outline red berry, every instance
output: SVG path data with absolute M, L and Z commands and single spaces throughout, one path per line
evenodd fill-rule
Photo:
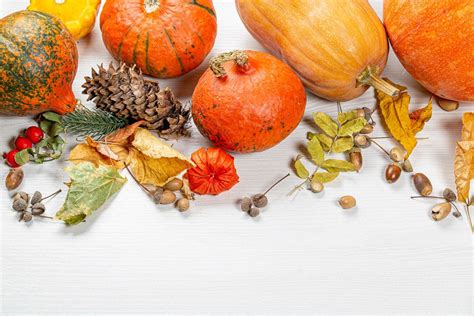
M 19 150 L 28 149 L 28 148 L 32 148 L 33 144 L 32 144 L 31 140 L 25 137 L 19 136 L 15 141 L 15 148 Z
M 4 157 L 6 161 L 6 162 L 10 167 L 15 168 L 20 167 L 20 166 L 15 160 L 15 154 L 19 152 L 19 150 L 15 149 L 14 149 L 9 152 L 5 154 L 4 153 Z
M 27 129 L 25 132 L 26 137 L 28 137 L 31 142 L 35 144 L 39 142 L 43 139 L 44 135 L 43 131 L 38 127 L 36 126 L 32 126 L 28 128 Z

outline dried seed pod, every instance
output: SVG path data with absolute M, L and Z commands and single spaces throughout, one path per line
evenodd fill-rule
M 364 116 L 367 121 L 370 121 L 372 118 L 372 110 L 367 107 L 363 107 L 362 109 L 364 110 L 365 116 Z
M 176 206 L 180 212 L 185 212 L 189 209 L 190 205 L 190 203 L 189 199 L 185 198 L 182 198 L 177 201 Z
M 256 207 L 251 207 L 250 211 L 248 212 L 249 216 L 253 217 L 257 217 L 260 213 L 260 210 Z
M 33 217 L 31 213 L 27 212 L 22 212 L 20 216 L 19 222 L 20 221 L 29 222 L 31 221 Z
M 175 178 L 167 183 L 164 187 L 165 190 L 168 190 L 173 192 L 176 191 L 180 190 L 183 186 L 183 181 L 180 179 Z
M 412 170 L 414 170 L 412 165 L 409 159 L 407 159 L 402 163 L 402 167 L 403 171 L 407 172 L 409 173 L 414 171 Z
M 163 190 L 165 191 L 161 194 L 160 203 L 161 204 L 165 205 L 174 203 L 176 200 L 176 196 L 174 192 L 167 190 Z
M 252 206 L 252 200 L 248 197 L 244 197 L 241 201 L 240 207 L 241 205 L 241 210 L 244 212 L 249 212 Z
M 373 125 L 368 123 L 369 124 L 367 124 L 361 129 L 360 133 L 363 134 L 369 134 L 373 132 L 374 131 L 374 127 Z
M 433 188 L 431 183 L 429 179 L 424 174 L 420 173 L 416 173 L 413 177 L 413 181 L 416 188 L 420 195 L 425 196 L 429 196 L 432 192 Z
M 439 107 L 445 111 L 449 112 L 457 110 L 459 107 L 459 102 L 445 99 L 437 97 L 436 99 L 439 106 Z
M 324 184 L 321 182 L 313 178 L 312 177 L 310 184 L 310 189 L 315 193 L 319 193 L 323 191 L 324 189 Z
M 43 203 L 39 203 L 39 202 L 32 205 L 31 210 L 32 215 L 36 215 L 35 216 L 43 214 L 45 211 L 45 205 Z
M 362 151 L 358 148 L 354 148 L 350 151 L 349 156 L 349 161 L 355 166 L 356 170 L 356 171 L 360 171 L 361 167 L 362 169 L 363 162 L 363 158 L 361 152 Z
M 15 169 L 11 169 L 7 176 L 5 180 L 5 185 L 8 191 L 9 190 L 14 190 L 18 188 L 22 182 L 24 177 L 24 173 L 22 169 L 21 168 L 17 168 Z
M 401 174 L 401 169 L 399 165 L 395 163 L 393 163 L 388 165 L 385 172 L 385 176 L 386 180 L 388 183 L 392 183 L 396 182 L 399 178 Z
M 447 188 L 443 190 L 443 197 L 449 202 L 455 202 L 457 200 L 457 196 L 456 195 L 451 189 Z
M 31 204 L 33 205 L 39 203 L 42 199 L 42 195 L 39 191 L 35 191 L 31 199 Z
M 362 148 L 366 148 L 370 146 L 370 142 L 366 136 L 361 134 L 357 134 L 354 138 L 354 143 L 356 147 Z
M 263 194 L 257 194 L 253 196 L 252 199 L 253 204 L 258 208 L 261 208 L 267 206 L 268 202 L 268 201 L 267 197 Z
M 28 206 L 28 204 L 25 200 L 21 199 L 18 199 L 14 201 L 12 205 L 13 209 L 18 212 L 22 212 L 26 210 Z
M 338 203 L 343 209 L 350 209 L 355 207 L 356 205 L 356 200 L 353 196 L 347 195 L 345 196 L 341 196 L 343 197 L 339 198 Z
M 436 204 L 432 209 L 432 216 L 433 220 L 438 221 L 443 219 L 447 217 L 451 211 L 451 204 L 448 202 L 442 202 L 444 203 Z
M 355 110 L 354 111 L 355 115 L 359 118 L 365 118 L 365 112 L 363 108 L 359 108 Z
M 393 147 L 390 151 L 390 158 L 395 162 L 399 162 L 403 161 L 404 155 L 405 154 L 403 150 L 399 147 Z
M 454 217 L 458 218 L 462 216 L 462 214 L 457 210 L 452 213 Z
M 15 202 L 15 201 L 20 199 L 25 201 L 27 204 L 29 201 L 29 195 L 25 192 L 21 191 L 21 192 L 16 193 L 14 197 L 13 198 L 13 202 Z
M 165 190 L 161 187 L 157 187 L 154 192 L 150 193 L 153 199 L 156 204 L 160 204 L 160 201 L 164 191 Z

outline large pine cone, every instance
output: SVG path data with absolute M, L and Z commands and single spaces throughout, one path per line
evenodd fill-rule
M 157 131 L 162 135 L 178 134 L 183 135 L 187 134 L 187 128 L 190 116 L 190 111 L 189 106 L 183 106 L 181 102 L 175 98 L 171 90 L 167 88 L 161 91 L 157 82 L 145 80 L 141 74 L 135 70 L 135 66 L 130 67 L 122 62 L 116 69 L 111 63 L 107 70 L 100 64 L 98 72 L 92 68 L 92 77 L 85 77 L 86 82 L 81 86 L 84 88 L 83 93 L 88 95 L 88 101 L 93 100 L 97 108 L 113 113 L 118 117 L 131 119 L 135 121 L 144 120 L 144 127 Z

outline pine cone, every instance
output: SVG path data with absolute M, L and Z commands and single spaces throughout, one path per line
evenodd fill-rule
M 183 106 L 181 102 L 177 100 L 171 90 L 167 88 L 161 91 L 158 82 L 149 81 L 144 79 L 141 73 L 136 71 L 134 66 L 130 67 L 122 62 L 116 69 L 111 63 L 107 70 L 100 64 L 98 72 L 92 68 L 92 77 L 85 77 L 86 82 L 82 86 L 84 89 L 82 93 L 88 95 L 87 101 L 91 100 L 95 103 L 97 108 L 112 113 L 118 117 L 130 119 L 136 121 L 141 120 L 145 120 L 144 127 L 149 129 L 158 131 L 161 135 L 168 135 L 172 134 L 185 135 L 188 133 L 187 129 L 190 116 L 190 111 L 189 106 Z

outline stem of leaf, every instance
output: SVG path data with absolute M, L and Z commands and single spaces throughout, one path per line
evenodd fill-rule
M 63 191 L 60 189 L 55 192 L 47 196 L 42 198 L 40 201 L 40 202 L 46 200 L 46 199 L 55 197 L 57 195 Z
M 289 173 L 283 177 L 275 183 L 262 194 L 265 195 L 270 191 L 277 185 L 285 179 L 290 176 L 290 173 Z
M 374 142 L 373 138 L 367 136 L 367 138 L 370 142 L 374 144 L 378 147 L 390 158 L 390 153 L 379 144 L 375 141 Z

